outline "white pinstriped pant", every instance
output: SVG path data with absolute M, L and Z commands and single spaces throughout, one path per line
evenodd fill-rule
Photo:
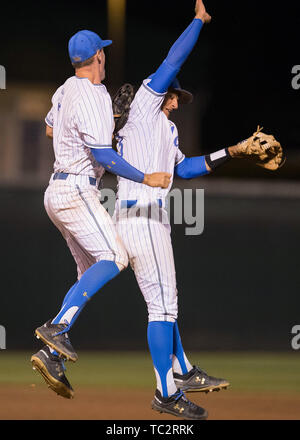
M 77 181 L 61 180 L 51 180 L 44 197 L 44 203 L 48 216 L 60 231 L 65 239 L 77 265 L 78 279 L 92 265 L 101 260 L 114 261 L 120 269 L 127 267 L 128 263 L 128 259 L 126 251 L 122 243 L 119 238 L 111 217 L 103 207 L 100 202 L 100 191 L 94 186 L 90 184 L 87 176 L 75 176 Z
M 130 263 L 148 308 L 148 321 L 166 321 L 173 322 L 177 319 L 178 313 L 178 308 L 176 278 L 174 259 L 170 233 L 171 231 L 167 213 L 163 208 L 159 208 L 156 203 L 151 205 L 153 216 L 150 217 L 148 207 L 138 210 L 138 204 L 131 208 L 121 208 L 120 203 L 117 203 L 114 218 L 116 225 L 117 231 L 127 251 Z

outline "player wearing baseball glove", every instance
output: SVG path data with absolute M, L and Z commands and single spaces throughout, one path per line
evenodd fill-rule
M 147 305 L 148 313 L 147 338 L 156 376 L 157 386 L 151 406 L 156 411 L 187 419 L 199 420 L 207 417 L 207 411 L 187 399 L 183 393 L 188 392 L 216 391 L 226 388 L 229 384 L 228 380 L 210 376 L 197 366 L 190 363 L 184 351 L 177 321 L 178 316 L 176 274 L 169 225 L 165 208 L 165 199 L 175 176 L 185 179 L 190 179 L 209 174 L 232 158 L 252 158 L 258 165 L 273 171 L 283 164 L 283 156 L 280 144 L 273 136 L 264 134 L 259 128 L 249 139 L 234 145 L 204 156 L 186 157 L 179 148 L 178 133 L 175 124 L 169 120 L 171 112 L 178 109 L 179 104 L 189 104 L 192 100 L 192 94 L 181 88 L 176 76 L 188 50 L 195 42 L 203 25 L 197 21 L 197 13 L 195 20 L 171 48 L 167 57 L 154 74 L 145 79 L 133 98 L 133 87 L 127 84 L 120 88 L 113 100 L 113 109 L 116 124 L 115 137 L 118 142 L 117 148 L 120 154 L 136 166 L 152 169 L 164 163 L 172 176 L 170 186 L 165 190 L 145 191 L 141 185 L 127 184 L 123 178 L 118 179 L 118 194 L 115 213 L 117 229 L 126 249 L 139 286 Z M 198 0 L 196 4 L 202 10 L 201 21 L 206 22 L 205 9 L 202 1 Z
M 224 159 L 237 158 L 243 158 L 252 160 L 258 166 L 271 171 L 276 171 L 284 165 L 285 159 L 282 147 L 280 143 L 273 135 L 267 134 L 262 132 L 263 127 L 258 126 L 256 131 L 250 137 L 227 149 L 226 150 L 227 155 Z M 127 83 L 121 86 L 113 98 L 112 103 L 115 122 L 115 127 L 114 134 L 117 139 L 117 134 L 125 125 L 128 119 L 131 104 L 134 98 L 135 93 L 134 88 L 131 84 Z M 181 103 L 190 103 L 193 98 L 192 94 L 180 88 L 179 82 L 176 79 L 177 85 L 169 88 L 169 94 L 174 93 L 179 95 Z M 208 155 L 207 157 L 208 165 L 212 165 L 211 169 L 216 168 Z

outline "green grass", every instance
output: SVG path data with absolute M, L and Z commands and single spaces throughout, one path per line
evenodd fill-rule
M 300 360 L 299 353 L 236 352 L 232 353 L 227 352 L 211 353 L 207 352 L 197 353 L 187 353 L 191 362 L 198 365 L 212 375 L 226 378 L 231 384 L 231 390 L 261 392 L 273 391 L 290 393 L 291 392 L 300 393 Z M 140 388 L 153 388 L 155 380 L 150 354 L 146 352 L 79 352 L 79 359 L 77 363 L 67 363 L 67 376 L 73 384 L 85 386 L 117 388 L 127 387 Z M 27 384 L 44 382 L 40 376 L 32 371 L 30 360 L 31 353 L 25 352 L 10 352 L 4 349 L 0 354 L 0 384 Z

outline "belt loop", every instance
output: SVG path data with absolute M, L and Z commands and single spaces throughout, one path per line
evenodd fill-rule
M 89 176 L 89 181 L 91 185 L 96 186 L 97 180 L 96 182 L 96 178 L 90 177 Z
M 60 179 L 61 180 L 66 180 L 69 175 L 68 173 L 62 173 L 58 172 L 54 174 L 53 179 L 54 180 Z
M 136 205 L 137 201 L 138 200 L 121 200 L 121 208 L 130 208 L 135 205 Z

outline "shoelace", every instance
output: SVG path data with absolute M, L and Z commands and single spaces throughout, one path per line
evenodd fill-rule
M 179 388 L 178 390 L 173 396 L 175 397 L 175 401 L 177 401 L 183 396 L 185 397 L 184 393 Z
M 57 363 L 56 367 L 55 367 L 57 371 L 62 370 L 62 372 L 65 372 L 66 370 L 66 368 L 63 360 L 58 356 L 54 354 L 49 352 L 50 355 L 51 353 L 51 357 L 50 358 L 52 361 Z
M 66 334 L 69 330 L 70 329 L 70 325 L 64 324 L 59 324 L 60 327 L 57 328 L 62 328 L 62 330 L 61 330 L 54 335 L 55 336 Z M 68 336 L 68 335 L 66 335 L 66 341 L 67 339 L 69 343 Z
M 197 407 L 198 406 L 189 400 L 187 399 L 185 400 L 186 402 L 191 408 L 196 409 Z
M 196 409 L 197 407 L 198 406 L 186 398 L 185 394 L 179 389 L 176 394 L 177 394 L 176 398 L 176 402 L 181 399 L 186 403 L 192 408 Z
M 198 367 L 195 367 L 196 371 L 203 375 L 203 376 L 208 377 L 210 376 L 205 372 L 205 371 Z

